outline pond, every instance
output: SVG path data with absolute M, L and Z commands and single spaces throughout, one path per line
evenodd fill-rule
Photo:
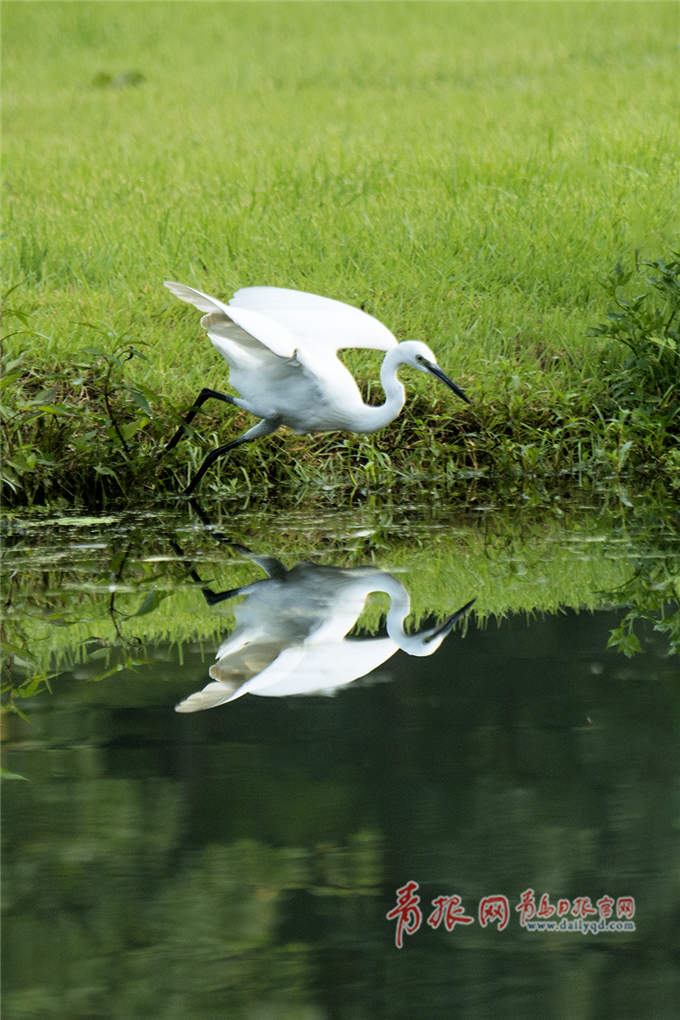
M 677 1015 L 678 819 L 677 815 L 680 543 L 677 508 L 644 499 L 582 496 L 564 506 L 480 505 L 457 511 L 437 503 L 306 511 L 201 509 L 88 517 L 48 512 L 5 521 L 3 729 L 4 1016 L 391 1018 L 518 1015 L 586 1017 Z

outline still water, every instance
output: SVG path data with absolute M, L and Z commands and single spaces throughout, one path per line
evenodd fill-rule
M 325 1017 L 677 1016 L 679 880 L 677 603 L 680 556 L 676 511 L 628 504 L 625 508 L 600 505 L 529 513 L 481 507 L 458 515 L 433 507 L 375 513 L 177 515 L 84 518 L 49 515 L 8 523 L 4 567 L 6 701 L 4 767 L 12 777 L 3 781 L 3 1017 Z

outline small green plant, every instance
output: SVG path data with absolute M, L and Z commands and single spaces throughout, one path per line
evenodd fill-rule
M 616 408 L 610 422 L 616 437 L 615 465 L 619 473 L 629 460 L 661 463 L 676 456 L 680 437 L 680 335 L 678 331 L 680 318 L 680 253 L 675 253 L 670 261 L 660 259 L 636 264 L 633 269 L 626 270 L 619 264 L 606 279 L 605 286 L 613 306 L 602 323 L 595 328 L 594 335 L 607 338 L 617 345 L 623 344 L 629 353 L 624 363 L 606 365 L 608 385 Z
M 0 477 L 3 499 L 8 504 L 33 504 L 61 494 L 76 499 L 87 493 L 90 500 L 116 489 L 120 491 L 145 468 L 146 458 L 130 446 L 132 438 L 147 428 L 153 419 L 152 403 L 160 399 L 148 387 L 127 378 L 126 366 L 134 358 L 145 358 L 138 349 L 112 332 L 84 324 L 96 331 L 110 347 L 86 347 L 69 366 L 37 370 L 30 365 L 25 351 L 14 354 L 5 351 L 3 342 L 10 338 L 30 334 L 31 330 L 21 330 L 5 335 L 0 352 L 0 428 L 2 435 L 2 465 Z
M 645 557 L 642 550 L 637 560 L 634 573 L 615 594 L 618 600 L 623 600 L 629 606 L 617 627 L 611 631 L 608 644 L 629 658 L 643 650 L 635 626 L 644 624 L 651 625 L 654 631 L 663 635 L 667 643 L 666 655 L 680 655 L 680 559 L 676 549 L 670 549 L 665 557 L 660 557 L 656 548 L 653 556 Z

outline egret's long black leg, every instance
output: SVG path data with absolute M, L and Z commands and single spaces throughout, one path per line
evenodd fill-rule
M 194 490 L 206 472 L 215 461 L 232 449 L 249 440 L 245 435 L 237 438 L 211 451 L 205 458 L 198 471 L 190 483 L 184 491 L 184 496 L 189 496 Z
M 196 399 L 174 436 L 165 448 L 164 452 L 168 452 L 174 448 L 183 436 L 187 425 L 189 425 L 207 399 L 213 398 L 218 399 L 231 404 L 235 404 L 235 400 L 230 396 L 209 388 L 203 388 Z
M 273 417 L 263 419 L 240 436 L 226 444 L 216 448 L 207 455 L 197 473 L 188 486 L 184 491 L 184 495 L 188 496 L 192 493 L 207 470 L 214 462 L 230 450 L 242 444 L 275 432 L 281 424 L 278 418 Z
M 207 604 L 211 606 L 240 594 L 245 586 L 242 586 L 220 592 L 216 592 L 211 588 L 204 586 L 204 582 L 196 570 L 189 563 L 185 563 L 191 577 L 197 584 L 201 585 L 201 590 Z M 170 540 L 170 545 L 178 556 L 184 557 L 184 552 L 175 540 Z
M 274 557 L 254 553 L 250 548 L 232 540 L 222 532 L 211 531 L 211 536 L 219 543 L 228 545 L 233 550 L 256 564 L 266 573 L 268 577 L 283 580 L 288 572 L 284 565 Z M 192 496 L 190 502 L 204 526 L 209 527 L 210 523 L 209 519 L 195 496 Z M 173 548 L 180 548 L 174 544 Z M 233 592 L 238 591 L 234 588 Z

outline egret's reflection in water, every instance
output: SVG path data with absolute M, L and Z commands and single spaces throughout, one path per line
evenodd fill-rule
M 235 609 L 236 628 L 218 649 L 215 664 L 208 670 L 212 681 L 203 689 L 187 697 L 176 706 L 177 712 L 195 712 L 228 703 L 248 693 L 271 697 L 312 694 L 330 694 L 360 678 L 366 676 L 400 650 L 412 656 L 431 656 L 475 600 L 469 601 L 439 625 L 410 634 L 403 627 L 412 607 L 407 590 L 392 574 L 374 567 L 338 568 L 301 562 L 289 570 L 275 558 L 262 556 L 230 543 L 234 548 L 261 567 L 268 576 L 247 586 L 219 593 L 204 589 L 207 601 L 214 603 L 241 595 L 246 597 Z M 386 636 L 349 637 L 363 611 L 370 594 L 386 593 L 391 601 L 386 621 Z

